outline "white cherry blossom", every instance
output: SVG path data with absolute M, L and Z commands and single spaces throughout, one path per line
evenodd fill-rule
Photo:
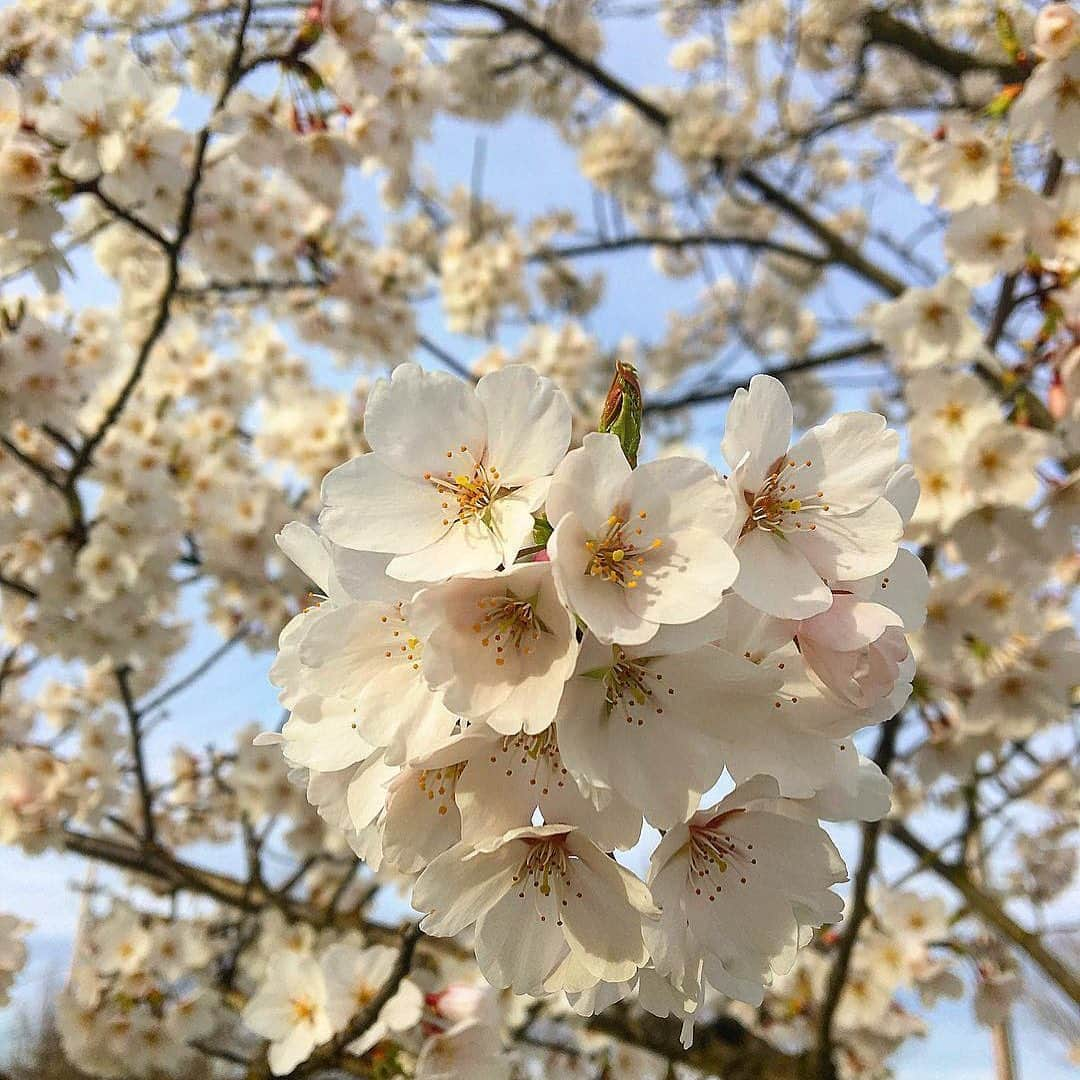
M 336 468 L 324 479 L 321 524 L 327 538 L 346 547 L 393 553 L 387 573 L 404 581 L 435 581 L 455 574 L 509 567 L 533 530 L 533 514 L 543 504 L 550 476 L 569 444 L 571 419 L 569 405 L 553 383 L 520 366 L 484 375 L 473 389 L 449 375 L 423 371 L 414 365 L 403 365 L 371 391 L 365 415 L 365 434 L 374 451 Z
M 751 380 L 749 391 L 739 390 L 732 401 L 722 448 L 731 468 L 729 484 L 741 504 L 733 536 L 741 567 L 733 588 L 744 600 L 778 618 L 807 618 L 827 610 L 832 598 L 828 582 L 866 577 L 885 569 L 895 557 L 902 530 L 900 515 L 883 494 L 897 462 L 898 438 L 886 428 L 884 418 L 870 413 L 846 413 L 814 428 L 790 446 L 792 434 L 791 403 L 781 382 L 760 374 Z
M 258 991 L 244 1008 L 243 1019 L 246 1026 L 270 1041 L 268 1061 L 273 1075 L 286 1075 L 309 1056 L 314 1047 L 332 1038 L 333 1028 L 327 1009 L 327 990 L 325 978 L 318 963 L 313 957 L 285 951 L 275 956 L 268 966 L 266 976 Z
M 724 537 L 734 516 L 731 497 L 708 465 L 688 458 L 667 458 L 631 469 L 614 434 L 589 434 L 580 449 L 570 452 L 553 477 L 547 504 L 548 518 L 555 527 L 549 545 L 556 586 L 563 601 L 601 641 L 640 644 L 655 635 L 660 625 L 689 623 L 713 610 L 736 575 L 737 563 Z
M 657 918 L 647 887 L 570 826 L 552 825 L 519 828 L 475 846 L 462 842 L 436 858 L 417 879 L 412 898 L 413 907 L 426 913 L 421 927 L 435 936 L 454 936 L 475 923 L 477 962 L 491 985 L 533 995 L 558 990 L 584 990 L 600 981 L 617 982 L 630 978 L 648 959 L 642 935 L 642 924 Z
M 544 729 L 553 719 L 566 680 L 573 668 L 577 653 L 576 623 L 559 598 L 552 573 L 552 564 L 546 561 L 515 566 L 505 571 L 457 576 L 450 581 L 418 592 L 407 607 L 406 619 L 423 642 L 423 671 L 429 685 L 441 693 L 446 707 L 461 717 L 483 721 L 496 730 L 509 735 L 521 730 L 534 734 Z
M 805 942 L 811 929 L 839 919 L 843 905 L 830 886 L 846 879 L 844 864 L 829 838 L 815 820 L 802 817 L 796 807 L 779 799 L 776 782 L 766 777 L 753 777 L 717 804 L 701 811 L 666 834 L 652 856 L 649 882 L 662 913 L 658 922 L 646 924 L 646 936 L 654 964 L 690 997 L 701 1001 L 707 986 L 754 1005 L 762 1000 L 762 986 L 791 967 L 798 947 Z

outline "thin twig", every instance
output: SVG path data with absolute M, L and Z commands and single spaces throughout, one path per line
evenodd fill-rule
M 142 837 L 145 844 L 152 846 L 156 843 L 156 831 L 154 819 L 152 790 L 149 783 L 144 754 L 140 724 L 141 716 L 135 705 L 130 686 L 129 680 L 131 668 L 121 665 L 115 672 L 128 722 L 135 773 L 139 793 L 143 823 Z
M 158 709 L 174 696 L 180 693 L 206 673 L 237 644 L 249 634 L 249 628 L 245 626 L 238 630 L 188 673 L 140 706 L 140 714 L 145 715 Z

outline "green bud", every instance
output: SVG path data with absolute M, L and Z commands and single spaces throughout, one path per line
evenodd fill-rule
M 1010 15 L 999 7 L 996 12 L 996 29 L 998 40 L 1005 52 L 1014 63 L 1020 59 L 1023 52 L 1023 48 L 1016 31 L 1014 23 Z
M 541 513 L 534 516 L 533 541 L 534 545 L 540 547 L 545 547 L 553 531 L 553 528 L 545 515 Z
M 602 433 L 612 433 L 618 437 L 625 456 L 632 468 L 636 466 L 641 437 L 642 417 L 642 398 L 640 385 L 635 368 L 627 362 L 617 359 L 615 373 L 602 410 L 598 430 Z

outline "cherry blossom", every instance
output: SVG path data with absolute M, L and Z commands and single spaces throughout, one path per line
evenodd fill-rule
M 862 578 L 882 571 L 894 560 L 903 528 L 898 513 L 883 493 L 897 462 L 898 442 L 895 434 L 886 430 L 883 418 L 865 413 L 845 413 L 809 431 L 792 445 L 792 406 L 781 382 L 761 374 L 733 398 L 722 448 L 732 468 L 728 485 L 743 504 L 735 523 L 735 545 L 741 568 L 733 587 L 744 600 L 779 618 L 806 618 L 826 610 L 832 602 L 827 582 Z
M 640 644 L 654 636 L 662 623 L 689 623 L 715 608 L 736 574 L 737 564 L 724 538 L 733 517 L 732 500 L 708 466 L 692 459 L 669 458 L 631 469 L 615 436 L 590 434 L 581 448 L 570 453 L 553 476 L 546 511 L 555 529 L 549 542 L 555 582 L 562 599 L 601 641 Z
M 642 924 L 658 916 L 647 889 L 635 876 L 610 859 L 571 826 L 553 824 L 515 829 L 475 846 L 462 842 L 436 858 L 417 879 L 411 903 L 426 914 L 421 927 L 435 936 L 454 935 L 475 923 L 477 962 L 492 985 L 509 987 L 516 993 L 537 993 L 559 989 L 586 989 L 599 981 L 618 982 L 631 977 L 648 959 L 642 936 Z
M 365 434 L 373 451 L 331 471 L 324 482 L 321 523 L 326 536 L 342 546 L 393 553 L 387 573 L 404 581 L 434 581 L 456 574 L 510 566 L 533 529 L 533 514 L 546 498 L 548 479 L 569 443 L 571 410 L 554 384 L 521 367 L 485 375 L 473 390 L 450 376 L 404 365 L 371 392 L 365 414 Z

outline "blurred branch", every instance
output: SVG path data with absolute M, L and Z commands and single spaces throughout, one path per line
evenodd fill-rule
M 140 715 L 135 706 L 129 683 L 131 669 L 126 666 L 121 666 L 116 669 L 115 673 L 128 722 L 132 753 L 140 801 L 143 823 L 142 836 L 145 844 L 152 845 L 156 843 L 156 833 L 153 810 L 153 798 L 144 757 Z
M 243 626 L 227 639 L 192 670 L 139 707 L 139 714 L 144 715 L 159 708 L 174 696 L 187 688 L 205 674 L 236 645 L 248 635 L 250 628 Z
M 763 373 L 769 374 L 781 380 L 787 375 L 856 359 L 881 355 L 884 350 L 878 343 L 868 340 L 862 340 L 833 350 L 796 359 L 782 367 L 763 369 Z M 730 399 L 736 391 L 747 384 L 749 375 L 711 387 L 707 387 L 676 397 L 645 402 L 643 412 L 647 414 L 672 411 L 691 406 L 713 403 Z
M 838 1075 L 833 1055 L 833 1022 L 845 988 L 855 947 L 863 924 L 870 914 L 869 897 L 870 882 L 877 863 L 879 842 L 885 818 L 863 823 L 860 859 L 854 881 L 850 908 L 829 974 L 818 1018 L 815 1053 L 817 1080 L 831 1080 Z M 898 732 L 901 724 L 901 713 L 896 713 L 882 727 L 874 761 L 883 774 L 887 775 L 895 755 Z
M 871 9 L 863 18 L 868 35 L 868 44 L 892 47 L 945 75 L 957 78 L 972 72 L 989 72 L 997 75 L 1003 83 L 1023 82 L 1031 68 L 1024 65 L 1002 62 L 977 56 L 943 44 L 910 24 L 895 17 L 887 11 Z
M 651 124 L 666 133 L 671 126 L 671 117 L 663 109 L 640 94 L 605 68 L 581 55 L 520 12 L 494 0 L 422 0 L 427 4 L 456 10 L 482 10 L 498 18 L 506 29 L 524 34 L 545 47 L 548 52 L 613 96 L 629 105 Z M 906 289 L 903 282 L 867 258 L 838 232 L 816 216 L 785 191 L 750 167 L 738 168 L 736 177 L 765 201 L 779 210 L 790 220 L 812 234 L 825 246 L 829 261 L 842 265 L 890 296 L 897 296 Z M 713 165 L 721 175 L 727 172 L 729 163 L 719 158 Z
M 1006 913 L 1000 903 L 976 884 L 962 865 L 945 861 L 918 838 L 900 821 L 889 821 L 889 835 L 915 855 L 923 865 L 951 884 L 964 898 L 970 908 L 986 922 L 1025 953 L 1043 972 L 1076 1006 L 1080 1009 L 1080 977 L 1044 946 L 1040 936 L 1023 928 Z
M 741 247 L 754 251 L 768 251 L 814 265 L 827 265 L 828 256 L 776 241 L 754 237 L 701 233 L 675 236 L 659 235 L 631 236 L 608 240 L 546 248 L 536 251 L 529 256 L 530 261 L 558 258 L 564 259 L 604 254 L 628 249 L 657 247 L 678 250 L 690 247 L 710 246 L 721 247 Z

